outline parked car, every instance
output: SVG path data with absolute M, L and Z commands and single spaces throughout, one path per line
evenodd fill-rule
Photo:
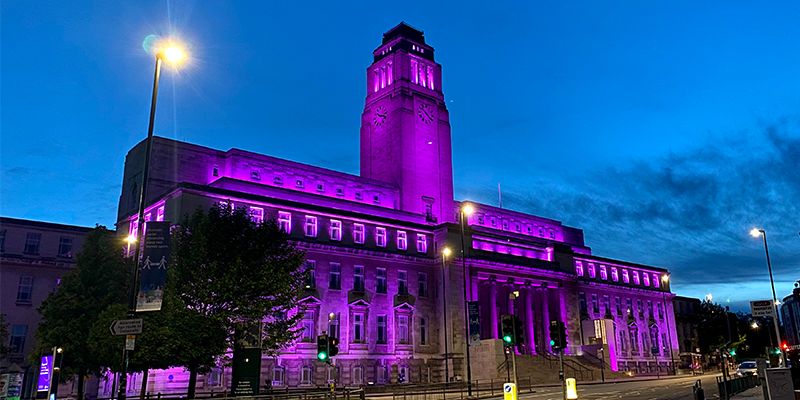
M 738 376 L 745 376 L 752 375 L 756 374 L 757 370 L 757 366 L 755 361 L 745 361 L 740 363 L 735 373 Z

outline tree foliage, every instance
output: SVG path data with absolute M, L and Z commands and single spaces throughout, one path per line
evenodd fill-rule
M 288 241 L 288 236 L 280 230 L 274 220 L 259 224 L 254 222 L 243 208 L 236 209 L 214 206 L 206 212 L 201 210 L 186 218 L 173 232 L 174 247 L 172 268 L 178 296 L 189 308 L 206 317 L 219 321 L 228 333 L 228 347 L 233 348 L 233 332 L 242 324 L 263 321 L 261 348 L 268 353 L 274 353 L 295 339 L 299 333 L 295 325 L 303 313 L 289 314 L 299 306 L 307 272 L 303 270 L 304 254 Z
M 57 346 L 64 349 L 63 370 L 62 376 L 66 377 L 75 374 L 83 375 L 99 372 L 105 360 L 100 359 L 91 352 L 88 331 L 105 309 L 111 305 L 125 302 L 129 268 L 124 259 L 122 249 L 122 243 L 113 233 L 101 225 L 89 232 L 78 256 L 76 268 L 65 275 L 56 291 L 46 298 L 39 308 L 42 319 L 37 331 L 38 345 L 34 361 L 38 363 L 38 357 L 49 352 L 52 347 Z
M 10 349 L 8 345 L 10 339 L 9 334 L 8 324 L 6 320 L 6 316 L 4 313 L 0 313 L 0 359 L 7 357 L 9 353 Z

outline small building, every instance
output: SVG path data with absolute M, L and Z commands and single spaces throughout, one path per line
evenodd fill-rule
M 800 345 L 800 281 L 798 281 L 794 284 L 794 288 L 792 294 L 784 298 L 781 305 L 781 318 L 784 328 L 785 340 L 791 345 Z

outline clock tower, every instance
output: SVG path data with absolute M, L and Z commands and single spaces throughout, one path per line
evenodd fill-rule
M 373 53 L 374 61 L 367 69 L 367 94 L 361 124 L 361 151 L 360 158 L 361 176 L 395 185 L 400 191 L 399 209 L 424 215 L 430 223 L 451 222 L 455 221 L 449 115 L 445 104 L 441 83 L 441 67 L 434 59 L 434 49 L 426 44 L 423 32 L 401 22 L 383 35 L 382 43 Z

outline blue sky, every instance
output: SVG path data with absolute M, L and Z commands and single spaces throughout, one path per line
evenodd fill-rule
M 383 32 L 403 20 L 423 30 L 443 67 L 443 83 L 453 129 L 456 196 L 494 204 L 498 181 L 503 185 L 504 206 L 556 219 L 585 229 L 587 242 L 597 254 L 672 268 L 676 292 L 697 297 L 709 292 L 738 308 L 743 301 L 770 297 L 762 245 L 746 233 L 755 224 L 768 229 L 779 294 L 789 294 L 793 280 L 800 279 L 800 49 L 800 4 L 774 1 L 767 5 L 744 2 L 501 2 L 488 8 L 485 2 L 306 2 L 302 3 L 177 1 L 26 2 L 13 0 L 0 3 L 2 14 L 0 208 L 1 215 L 87 225 L 113 225 L 125 152 L 145 136 L 153 60 L 141 48 L 146 35 L 178 33 L 191 43 L 193 63 L 181 72 L 164 74 L 155 133 L 221 149 L 236 147 L 358 174 L 358 129 L 365 93 L 365 70 Z

